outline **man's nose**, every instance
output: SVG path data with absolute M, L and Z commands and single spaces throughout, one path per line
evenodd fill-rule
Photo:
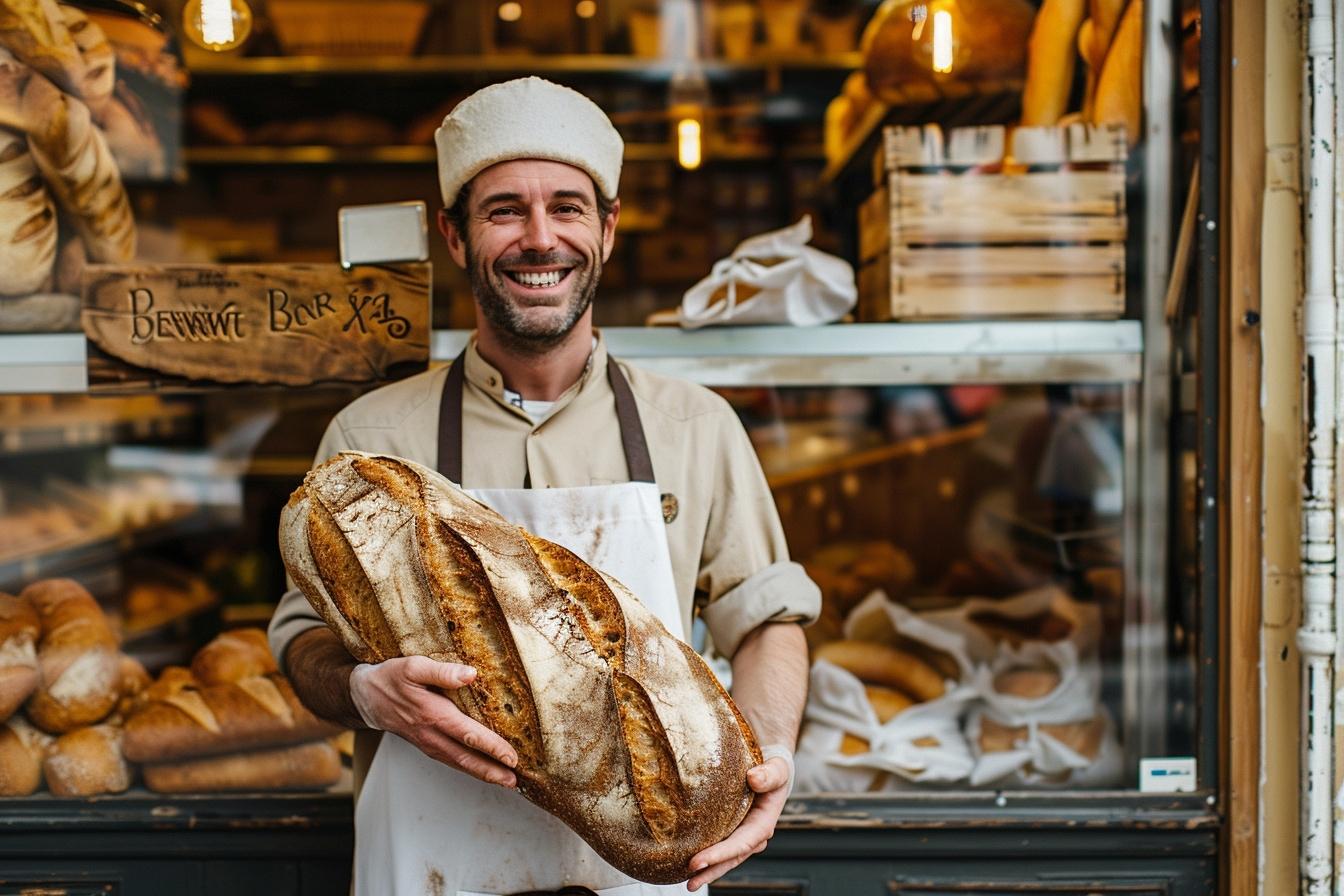
M 558 241 L 548 216 L 544 211 L 535 210 L 528 216 L 521 244 L 521 248 L 532 251 L 547 252 L 555 248 Z

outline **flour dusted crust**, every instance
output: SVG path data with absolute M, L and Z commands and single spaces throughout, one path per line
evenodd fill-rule
M 81 585 L 69 579 L 47 579 L 29 585 L 19 596 L 34 607 L 41 621 L 41 636 L 37 652 L 39 683 L 24 709 L 34 725 L 54 734 L 59 734 L 100 721 L 112 711 L 121 695 L 122 671 L 117 639 L 97 603 Z
M 504 737 L 519 753 L 519 790 L 525 797 L 564 821 L 618 870 L 649 883 L 685 881 L 691 856 L 724 838 L 737 827 L 752 802 L 745 772 L 762 760 L 750 728 L 700 657 L 668 631 L 624 586 L 561 547 L 510 524 L 430 469 L 402 459 L 347 451 L 310 472 L 281 515 L 281 550 L 292 578 L 354 656 L 367 663 L 410 654 L 472 664 L 480 672 L 473 684 L 455 693 L 463 710 Z

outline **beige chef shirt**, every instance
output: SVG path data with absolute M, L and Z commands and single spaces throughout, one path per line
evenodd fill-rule
M 788 560 L 787 546 L 769 488 L 741 423 L 728 403 L 708 389 L 620 362 L 636 400 L 660 493 L 674 497 L 677 511 L 666 527 L 675 584 L 687 632 L 697 603 L 717 650 L 730 658 L 750 630 L 768 621 L 812 621 L 820 609 L 820 592 L 799 565 Z M 477 353 L 474 339 L 466 354 L 463 406 L 463 486 L 467 488 L 522 488 L 529 475 L 531 488 L 602 485 L 629 481 L 613 396 L 606 374 L 607 353 L 600 335 L 581 379 L 556 401 L 549 415 L 539 424 L 505 399 L 503 376 Z M 437 469 L 438 409 L 447 370 L 446 366 L 384 387 L 354 400 L 332 420 L 318 448 L 317 462 L 348 449 L 396 455 Z M 283 669 L 286 647 L 298 633 L 324 623 L 296 588 L 281 599 L 270 627 L 271 646 Z

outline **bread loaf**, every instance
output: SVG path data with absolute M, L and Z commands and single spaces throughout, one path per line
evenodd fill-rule
M 1085 0 L 1044 0 L 1036 16 L 1029 41 L 1027 75 L 1023 91 L 1021 125 L 1026 126 L 1053 126 L 1065 114 L 1073 84 L 1077 53 L 1075 45 L 1085 11 Z
M 0 722 L 9 718 L 37 687 L 38 675 L 35 645 L 40 633 L 40 623 L 36 612 L 28 601 L 5 593 L 0 593 Z
M 1107 53 L 1098 78 L 1092 114 L 1093 123 L 1098 125 L 1123 124 L 1126 128 L 1129 143 L 1132 147 L 1142 137 L 1142 102 L 1143 0 L 1130 0 L 1125 9 Z
M 146 764 L 142 769 L 145 786 L 150 790 L 162 793 L 177 793 L 325 788 L 337 782 L 341 772 L 340 754 L 333 745 L 324 740 L 299 745 L 160 764 Z
M 569 825 L 616 869 L 648 883 L 685 881 L 690 857 L 736 829 L 752 801 L 745 774 L 762 759 L 749 727 L 698 654 L 677 639 L 621 584 L 561 547 L 514 526 L 431 470 L 397 458 L 346 452 L 310 472 L 282 512 L 280 537 L 283 559 L 294 580 L 354 656 L 367 663 L 415 653 L 475 666 L 476 681 L 453 694 L 465 712 L 502 735 L 517 750 L 519 792 Z
M 114 159 L 105 139 L 94 124 L 88 107 L 74 96 L 63 92 L 44 78 L 32 77 L 23 89 L 20 114 L 28 129 L 28 141 L 34 160 L 60 205 L 70 213 L 70 220 L 92 261 L 113 263 L 129 261 L 135 255 L 136 235 L 133 214 Z
M 237 682 L 195 688 L 187 684 L 163 699 L 150 700 L 125 722 L 125 753 L 134 762 L 161 762 L 304 742 L 336 734 L 340 729 L 313 716 L 299 701 L 285 677 L 275 674 L 242 679 Z
M 131 772 L 121 752 L 122 730 L 114 725 L 96 725 L 69 732 L 56 739 L 47 752 L 42 768 L 49 790 L 56 796 L 86 796 L 123 792 L 130 787 Z
M 102 29 L 81 10 L 63 2 L 59 7 L 62 19 L 79 53 L 82 65 L 77 77 L 76 92 L 88 107 L 96 120 L 102 122 L 106 108 L 111 99 L 116 80 L 115 54 Z
M 100 721 L 110 713 L 120 696 L 121 672 L 117 640 L 98 604 L 81 585 L 70 579 L 49 579 L 30 584 L 20 596 L 32 603 L 41 621 L 42 630 L 38 650 L 39 684 L 26 706 L 27 715 L 34 724 L 50 733 L 59 734 Z
M 56 0 L 0 0 L 0 45 L 6 48 L 24 64 L 67 91 L 78 92 L 84 71 L 84 60 L 66 25 L 64 16 Z
M 203 684 L 221 684 L 233 682 L 246 678 L 278 672 L 276 663 L 271 653 L 265 632 L 257 628 L 243 628 L 224 632 L 202 647 L 192 659 L 191 671 L 196 680 Z
M 0 725 L 0 797 L 26 796 L 38 791 L 42 782 L 42 762 L 47 747 L 53 739 L 31 727 L 18 716 Z
M 945 693 L 945 682 L 937 670 L 913 654 L 888 645 L 855 640 L 840 640 L 823 645 L 816 651 L 815 658 L 825 660 L 847 670 L 865 683 L 882 685 L 900 690 L 918 702 L 923 702 L 939 698 Z
M 50 283 L 55 260 L 58 231 L 54 204 L 28 148 L 27 141 L 21 134 L 0 130 L 0 295 L 22 296 L 45 290 Z M 0 69 L 9 64 L 0 48 Z

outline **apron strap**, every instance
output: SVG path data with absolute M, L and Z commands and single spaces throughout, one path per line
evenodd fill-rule
M 464 366 L 467 351 L 465 347 L 450 366 L 440 399 L 438 434 L 438 472 L 462 486 L 462 408 L 465 383 Z M 607 363 L 608 380 L 614 396 L 623 450 L 631 482 L 655 482 L 650 454 L 635 399 L 625 376 L 614 359 L 608 356 Z M 530 476 L 523 487 L 530 487 Z

